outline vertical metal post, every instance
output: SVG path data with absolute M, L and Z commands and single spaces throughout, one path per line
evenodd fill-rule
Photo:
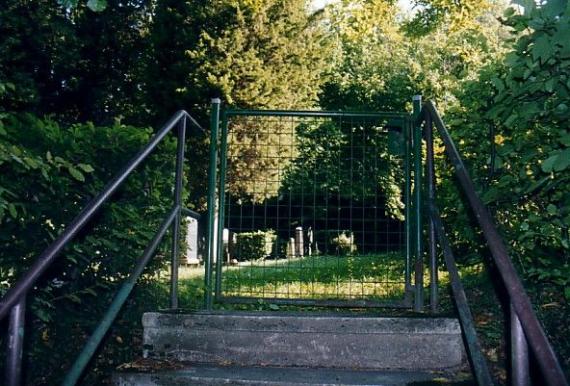
M 438 272 L 437 259 L 436 240 L 435 225 L 433 220 L 430 215 L 429 226 L 429 248 L 430 270 L 430 309 L 433 313 L 437 312 L 438 304 Z M 433 129 L 431 115 L 427 113 L 425 120 L 425 129 L 426 151 L 427 160 L 426 165 L 426 175 L 428 187 L 428 201 L 430 204 L 435 201 L 435 192 L 436 188 L 434 155 L 433 134 Z
M 423 258 L 422 239 L 421 198 L 422 194 L 421 189 L 422 175 L 422 148 L 421 125 L 416 123 L 421 113 L 421 103 L 422 99 L 420 95 L 413 96 L 413 123 L 412 121 L 413 139 L 414 171 L 414 229 L 415 263 L 415 288 L 414 311 L 418 312 L 422 310 L 424 302 L 423 297 Z
M 181 210 L 179 209 L 172 226 L 171 268 L 170 303 L 170 309 L 178 309 L 178 278 L 179 262 L 180 240 Z M 177 152 L 175 178 L 175 187 L 174 196 L 175 206 L 182 208 L 183 171 L 185 150 L 186 126 L 186 118 L 185 116 L 178 122 L 178 133 Z
M 405 190 L 404 194 L 405 206 L 405 243 L 406 253 L 405 276 L 405 290 L 407 299 L 411 299 L 412 292 L 411 285 L 411 271 L 412 249 L 412 220 L 411 197 L 412 196 L 411 189 L 411 152 L 412 148 L 411 143 L 412 139 L 411 132 L 411 123 L 408 119 L 403 128 L 406 146 L 404 164 L 405 162 Z
M 208 222 L 207 243 L 208 247 L 205 262 L 205 308 L 208 310 L 212 309 L 212 266 L 215 248 L 215 243 L 216 239 L 214 234 L 215 230 L 216 200 L 216 183 L 217 161 L 218 130 L 219 126 L 220 110 L 221 99 L 215 97 L 211 102 L 210 131 L 210 157 L 208 189 L 209 189 L 207 202 L 208 214 Z
M 529 360 L 528 345 L 522 326 L 512 304 L 510 306 L 510 319 L 511 341 L 511 384 L 518 386 L 531 386 L 529 367 Z
M 23 348 L 25 324 L 25 304 L 26 300 L 25 295 L 21 297 L 20 301 L 13 306 L 10 313 L 8 331 L 7 354 L 5 376 L 5 386 L 21 386 Z
M 215 284 L 215 298 L 218 299 L 222 296 L 221 289 L 223 257 L 223 235 L 224 225 L 225 203 L 225 189 L 226 179 L 227 157 L 228 118 L 224 111 L 222 114 L 222 126 L 220 150 L 220 172 L 218 192 L 219 196 L 218 199 L 219 203 L 218 208 L 218 228 L 217 232 L 218 236 L 217 258 Z

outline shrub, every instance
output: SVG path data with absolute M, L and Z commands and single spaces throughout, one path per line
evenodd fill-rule
M 273 230 L 266 231 L 262 231 L 238 233 L 236 235 L 236 240 L 234 257 L 241 261 L 258 260 L 263 259 L 272 254 L 273 246 L 277 238 L 277 236 Z
M 78 235 L 37 283 L 37 290 L 29 300 L 27 321 L 32 328 L 26 331 L 26 338 L 33 350 L 29 350 L 26 360 L 35 365 L 28 367 L 26 384 L 57 383 L 62 371 L 76 356 L 83 338 L 93 330 L 95 323 L 110 303 L 117 285 L 121 283 L 141 255 L 172 203 L 172 173 L 168 170 L 174 170 L 173 154 L 176 150 L 175 142 L 169 137 L 129 178 L 102 210 Z M 0 297 L 25 272 L 57 234 L 63 230 L 85 205 L 138 150 L 148 142 L 153 133 L 150 129 L 122 125 L 118 122 L 108 127 L 97 127 L 89 123 L 63 126 L 48 118 L 41 119 L 29 114 L 7 114 L 0 114 L 0 246 Z M 153 274 L 166 265 L 165 254 L 161 248 L 150 263 L 136 291 L 144 294 Z M 112 339 L 106 350 L 119 347 L 123 359 L 128 357 L 127 344 L 117 346 Z M 129 302 L 120 318 L 132 315 L 138 302 Z M 130 321 L 141 319 L 136 313 L 131 320 L 120 319 L 116 325 L 131 326 Z M 95 362 L 94 367 L 107 366 L 102 362 Z M 97 377 L 98 371 L 93 371 L 87 377 Z M 91 312 L 88 319 L 82 311 L 87 309 Z
M 357 249 L 353 232 L 349 230 L 339 230 L 336 229 L 332 230 L 327 230 L 317 231 L 313 234 L 318 247 L 319 253 L 344 255 L 356 253 Z
M 348 255 L 356 253 L 357 249 L 356 245 L 354 241 L 354 234 L 348 231 L 344 231 L 331 239 L 331 244 L 333 249 L 336 254 L 343 255 Z

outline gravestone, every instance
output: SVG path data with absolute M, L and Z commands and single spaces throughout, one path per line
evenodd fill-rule
M 295 230 L 295 256 L 298 257 L 303 257 L 304 253 L 303 227 L 297 227 Z
M 290 238 L 288 243 L 287 244 L 287 258 L 291 258 L 294 257 L 295 253 L 295 238 Z
M 233 236 L 233 232 L 226 228 L 223 229 L 222 244 L 222 259 L 221 259 L 223 263 L 229 264 L 231 260 L 230 251 L 231 236 L 232 238 Z
M 198 221 L 191 217 L 185 217 L 186 235 L 185 242 L 186 240 L 186 249 L 184 254 L 185 258 L 185 263 L 189 265 L 200 265 L 200 260 L 198 254 Z
M 310 257 L 313 253 L 314 237 L 312 227 L 309 227 L 307 230 L 307 252 Z

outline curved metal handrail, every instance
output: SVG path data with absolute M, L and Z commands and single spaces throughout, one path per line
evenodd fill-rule
M 428 100 L 424 105 L 417 123 L 421 124 L 426 118 L 433 121 L 443 141 L 446 152 L 454 167 L 455 173 L 482 230 L 500 277 L 506 289 L 509 300 L 515 313 L 519 320 L 530 347 L 538 363 L 546 384 L 553 386 L 568 386 L 563 370 L 545 333 L 533 310 L 531 302 L 510 258 L 506 246 L 495 225 L 491 215 L 476 192 L 473 182 L 451 137 L 433 102 Z

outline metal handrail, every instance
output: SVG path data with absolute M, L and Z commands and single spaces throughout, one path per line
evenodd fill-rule
M 494 384 L 493 380 L 476 334 L 475 326 L 472 315 L 456 263 L 456 260 L 447 237 L 438 209 L 434 201 L 430 199 L 429 206 L 429 216 L 434 225 L 434 229 L 440 244 L 449 276 L 451 289 L 458 313 L 459 318 L 465 338 L 466 346 L 472 366 L 474 375 L 478 385 L 483 386 L 490 386 Z
M 446 152 L 454 167 L 456 176 L 481 227 L 500 277 L 506 289 L 512 310 L 511 314 L 514 319 L 510 322 L 514 328 L 511 333 L 517 332 L 517 325 L 521 325 L 522 329 L 518 335 L 513 335 L 513 347 L 516 351 L 513 356 L 513 383 L 526 382 L 518 377 L 528 377 L 528 356 L 525 355 L 526 347 L 521 347 L 521 342 L 524 343 L 525 337 L 538 363 L 546 384 L 553 386 L 568 386 L 563 370 L 545 333 L 533 310 L 531 302 L 509 256 L 506 246 L 495 225 L 491 215 L 476 192 L 474 185 L 458 151 L 432 100 L 423 105 L 422 113 L 417 122 L 418 126 L 426 119 L 428 124 L 433 121 L 443 141 Z
M 201 217 L 198 213 L 182 207 L 182 186 L 185 145 L 186 123 L 190 122 L 195 128 L 204 131 L 197 121 L 182 109 L 172 116 L 167 122 L 151 139 L 114 177 L 97 196 L 93 198 L 65 229 L 39 257 L 29 270 L 9 290 L 0 301 L 0 322 L 10 313 L 7 360 L 6 365 L 6 386 L 16 386 L 20 385 L 24 329 L 24 315 L 26 296 L 40 277 L 54 262 L 65 247 L 94 216 L 131 174 L 156 148 L 165 137 L 174 127 L 178 126 L 178 138 L 174 198 L 175 204 L 143 254 L 132 273 L 120 289 L 101 322 L 87 343 L 64 381 L 65 385 L 74 385 L 79 378 L 131 291 L 170 226 L 173 225 L 172 266 L 170 301 L 171 308 L 177 308 L 177 269 L 180 219 L 182 214 L 196 218 Z

